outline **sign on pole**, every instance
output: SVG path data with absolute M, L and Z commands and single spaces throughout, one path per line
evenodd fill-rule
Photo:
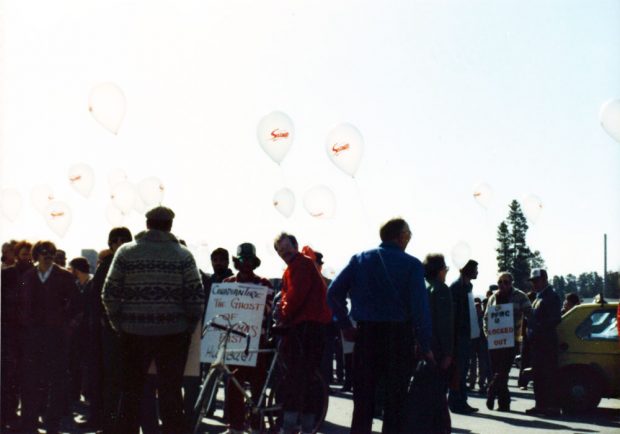
M 225 317 L 214 320 L 222 325 L 227 325 L 226 317 L 232 325 L 241 321 L 248 325 L 235 328 L 250 335 L 250 353 L 245 355 L 246 340 L 241 337 L 231 334 L 227 347 L 228 353 L 226 359 L 226 364 L 242 366 L 256 366 L 257 354 L 260 338 L 267 293 L 273 290 L 263 285 L 240 283 L 221 283 L 212 285 L 205 317 L 205 324 L 219 314 Z M 223 331 L 210 327 L 203 338 L 201 344 L 201 363 L 212 363 L 216 358 L 220 343 L 225 335 Z
M 515 343 L 514 338 L 515 334 L 514 329 L 514 325 L 513 304 L 511 303 L 494 305 L 488 307 L 487 317 L 488 337 L 488 346 L 489 350 L 496 349 L 514 347 Z

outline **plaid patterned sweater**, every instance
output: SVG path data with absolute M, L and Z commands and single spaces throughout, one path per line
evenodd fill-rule
M 157 230 L 148 230 L 137 235 L 135 241 L 123 245 L 116 251 L 102 291 L 102 301 L 114 330 L 139 335 L 155 336 L 191 332 L 202 315 L 204 307 L 204 293 L 199 273 L 192 254 L 170 233 Z

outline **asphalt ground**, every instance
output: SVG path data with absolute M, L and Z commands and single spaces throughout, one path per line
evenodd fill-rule
M 493 434 L 526 433 L 611 433 L 620 434 L 620 399 L 603 399 L 596 410 L 589 413 L 576 415 L 562 415 L 555 417 L 542 417 L 525 415 L 525 410 L 534 406 L 532 383 L 527 391 L 520 390 L 517 386 L 518 370 L 512 369 L 509 384 L 512 399 L 510 412 L 500 412 L 496 410 L 487 410 L 486 405 L 486 397 L 479 394 L 477 390 L 470 391 L 468 401 L 470 405 L 479 409 L 477 413 L 470 415 L 451 414 L 453 433 L 486 433 Z M 349 430 L 353 406 L 351 393 L 338 393 L 340 386 L 331 386 L 335 393 L 330 398 L 330 404 L 326 420 L 321 431 L 324 434 L 347 434 Z M 382 425 L 380 419 L 374 419 L 373 424 L 373 433 L 380 433 Z
M 512 399 L 510 413 L 487 409 L 485 404 L 486 398 L 474 390 L 469 392 L 469 404 L 480 411 L 471 415 L 452 414 L 452 433 L 475 433 L 506 434 L 527 432 L 528 434 L 541 433 L 611 433 L 620 434 L 620 399 L 603 399 L 596 410 L 585 414 L 573 415 L 560 415 L 556 417 L 542 417 L 525 415 L 525 410 L 535 405 L 531 383 L 528 391 L 519 390 L 516 383 L 518 371 L 513 368 L 509 383 Z M 332 385 L 327 417 L 319 433 L 324 434 L 348 434 L 353 410 L 352 393 L 340 393 L 341 385 Z M 222 407 L 223 391 L 220 387 L 217 409 L 213 417 L 203 419 L 200 433 L 219 434 L 226 430 Z M 88 434 L 89 431 L 79 430 L 72 424 L 65 425 L 61 431 L 65 433 Z M 381 433 L 382 423 L 381 419 L 373 419 L 373 433 Z M 74 413 L 76 422 L 82 420 L 86 408 L 80 408 Z

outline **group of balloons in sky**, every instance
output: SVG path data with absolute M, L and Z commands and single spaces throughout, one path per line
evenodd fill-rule
M 155 177 L 148 177 L 136 184 L 130 183 L 125 172 L 120 169 L 115 169 L 107 176 L 110 189 L 110 202 L 106 209 L 106 217 L 111 225 L 116 226 L 120 225 L 127 214 L 133 210 L 140 213 L 162 202 L 165 190 L 164 186 L 160 179 Z M 35 210 L 43 216 L 49 228 L 56 234 L 61 237 L 65 235 L 72 222 L 72 209 L 67 202 L 57 199 L 51 186 L 44 184 L 38 184 L 31 189 L 30 196 L 31 202 Z M 67 178 L 72 188 L 84 198 L 89 198 L 94 187 L 95 175 L 93 170 L 89 165 L 82 163 L 71 165 L 68 171 Z M 5 189 L 1 192 L 2 210 L 5 217 L 11 221 L 15 221 L 18 217 L 22 207 L 22 201 L 20 193 L 14 189 Z
M 360 165 L 364 149 L 364 141 L 360 132 L 354 125 L 347 123 L 342 123 L 331 130 L 326 137 L 325 144 L 326 153 L 334 165 L 347 175 L 354 177 Z M 263 117 L 259 122 L 257 128 L 257 137 L 260 145 L 265 152 L 273 161 L 279 165 L 289 152 L 295 137 L 294 123 L 288 115 L 280 111 L 275 111 Z M 304 207 L 311 216 L 318 219 L 329 218 L 334 215 L 336 206 L 336 199 L 330 188 L 324 185 L 317 185 L 306 192 L 304 196 Z M 295 193 L 290 189 L 285 187 L 277 191 L 273 197 L 273 204 L 277 211 L 287 218 L 291 216 L 295 207 Z
M 110 201 L 106 209 L 106 217 L 111 225 L 121 224 L 124 217 L 133 210 L 141 212 L 162 202 L 165 189 L 161 180 L 156 177 L 149 177 L 136 184 L 129 181 L 126 174 L 119 168 L 109 173 Z M 354 125 L 343 123 L 332 129 L 326 136 L 325 149 L 330 161 L 346 175 L 354 177 L 360 165 L 364 150 L 364 141 L 360 132 Z M 88 100 L 88 110 L 96 121 L 112 134 L 117 135 L 126 113 L 126 99 L 124 93 L 116 84 L 108 82 L 96 85 L 91 90 Z M 295 137 L 294 124 L 289 116 L 279 111 L 275 111 L 261 118 L 257 127 L 257 135 L 260 146 L 273 161 L 279 165 L 289 152 Z M 42 214 L 51 230 L 59 236 L 64 236 L 71 223 L 72 211 L 67 203 L 57 199 L 49 185 L 36 185 L 31 192 L 31 201 L 35 209 Z M 330 188 L 323 185 L 317 185 L 306 192 L 303 201 L 306 211 L 313 217 L 319 219 L 332 217 L 335 213 L 336 199 Z M 94 188 L 95 176 L 93 169 L 88 164 L 80 163 L 70 166 L 67 177 L 72 188 L 83 197 L 88 198 Z M 602 104 L 599 115 L 601 126 L 615 140 L 620 143 L 620 99 L 614 99 Z M 16 221 L 22 206 L 21 194 L 14 188 L 5 188 L 0 191 L 0 210 L 9 221 Z M 295 193 L 286 187 L 274 192 L 273 201 L 274 208 L 288 219 L 295 209 Z M 540 198 L 534 195 L 528 195 L 521 200 L 524 213 L 530 222 L 536 222 L 543 208 Z M 493 198 L 493 190 L 488 184 L 482 183 L 474 187 L 473 197 L 483 208 L 488 208 Z M 468 246 L 456 244 L 453 257 L 467 256 Z

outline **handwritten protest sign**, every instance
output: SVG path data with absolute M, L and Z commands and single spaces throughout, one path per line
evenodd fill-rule
M 514 338 L 514 325 L 513 304 L 512 303 L 493 305 L 488 306 L 488 349 L 496 349 L 514 347 L 515 343 Z
M 248 325 L 236 329 L 249 334 L 251 338 L 250 345 L 250 352 L 247 356 L 243 352 L 246 346 L 246 339 L 231 334 L 227 348 L 229 352 L 226 359 L 226 364 L 242 366 L 256 366 L 257 354 L 260 339 L 263 316 L 267 294 L 271 289 L 261 285 L 241 283 L 223 283 L 212 285 L 207 309 L 205 317 L 205 323 L 219 315 L 229 319 L 232 324 L 242 321 Z M 226 333 L 214 328 L 209 328 L 202 340 L 201 347 L 201 361 L 205 363 L 212 363 L 215 359 L 221 341 Z M 219 318 L 216 322 L 227 326 L 225 318 Z

